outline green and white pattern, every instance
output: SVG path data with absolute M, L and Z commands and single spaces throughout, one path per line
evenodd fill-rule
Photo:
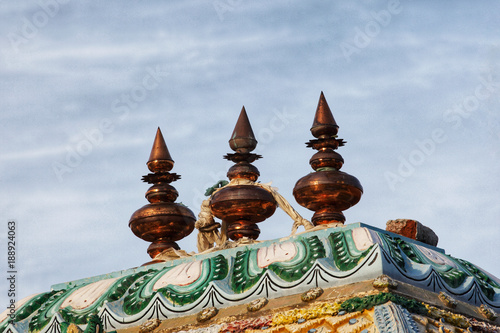
M 5 312 L 0 319 L 0 333 L 32 331 L 49 332 L 62 332 L 71 323 L 85 329 L 91 319 L 98 318 L 105 332 L 138 325 L 152 318 L 164 319 L 195 314 L 208 307 L 222 308 L 242 304 L 264 297 L 271 299 L 289 295 L 299 295 L 314 287 L 328 288 L 373 279 L 383 274 L 392 278 L 436 293 L 443 291 L 461 301 L 477 306 L 484 304 L 498 312 L 500 308 L 500 281 L 467 261 L 454 258 L 445 254 L 443 250 L 362 224 L 355 224 L 308 232 L 285 239 L 249 245 L 108 274 L 53 286 L 51 292 L 35 295 L 17 310 L 15 322 L 9 323 Z

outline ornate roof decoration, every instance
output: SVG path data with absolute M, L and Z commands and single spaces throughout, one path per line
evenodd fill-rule
M 312 156 L 309 162 L 311 166 L 315 171 L 298 180 L 293 191 L 293 195 L 299 204 L 315 212 L 312 218 L 313 225 L 332 224 L 343 224 L 345 219 L 343 211 L 358 203 L 364 190 L 358 179 L 340 170 L 344 162 L 343 157 L 334 150 L 346 143 L 342 140 L 337 138 L 338 126 L 327 103 L 323 92 L 321 92 L 311 132 L 316 139 L 308 141 L 307 146 L 319 151 Z
M 482 317 L 480 307 L 487 308 L 494 313 L 500 312 L 500 281 L 469 262 L 446 255 L 443 250 L 385 231 L 359 223 L 307 232 L 278 241 L 269 241 L 170 261 L 52 286 L 52 291 L 33 296 L 18 307 L 14 324 L 8 325 L 12 332 L 24 330 L 50 332 L 53 325 L 74 324 L 84 327 L 89 317 L 94 314 L 99 317 L 106 332 L 138 326 L 150 319 L 158 319 L 168 324 L 168 319 L 196 316 L 205 309 L 214 307 L 220 311 L 230 307 L 240 307 L 245 314 L 250 303 L 267 303 L 257 311 L 275 308 L 285 296 L 289 305 L 330 300 L 333 295 L 345 294 L 344 286 L 349 286 L 350 290 L 368 295 L 395 293 L 404 299 L 389 298 L 384 301 L 377 301 L 367 309 L 390 300 L 405 305 L 406 300 L 415 299 L 415 307 L 423 311 L 426 303 L 439 308 L 455 310 L 470 317 Z M 389 308 L 374 313 L 369 319 L 378 325 L 387 312 L 394 316 L 407 316 Z M 440 301 L 439 292 L 445 293 L 456 301 L 455 309 Z M 344 306 L 348 312 L 358 311 L 360 305 Z M 0 329 L 6 331 L 8 319 L 3 318 Z M 325 292 L 314 292 L 319 287 Z M 216 313 L 211 322 L 219 317 Z
M 223 188 L 211 197 L 210 204 L 210 208 L 214 216 L 215 216 L 223 221 L 223 228 L 229 238 L 233 240 L 239 240 L 245 237 L 254 240 L 258 238 L 260 230 L 256 223 L 261 222 L 273 215 L 278 205 L 270 192 L 258 186 L 253 186 L 260 174 L 257 168 L 250 163 L 262 157 L 251 152 L 256 148 L 257 142 L 254 136 L 245 108 L 243 107 L 229 142 L 230 148 L 236 153 L 224 155 L 224 158 L 236 163 L 228 170 L 227 175 L 230 181 L 239 180 L 238 186 L 227 186 Z
M 160 129 L 158 127 L 149 160 L 147 163 L 148 169 L 153 172 L 143 177 L 143 181 L 153 185 L 146 191 L 146 197 L 149 203 L 136 211 L 132 215 L 129 222 L 129 226 L 136 236 L 147 241 L 152 242 L 147 251 L 154 263 L 156 257 L 164 251 L 172 250 L 181 250 L 176 242 L 190 234 L 194 228 L 195 219 L 194 215 L 190 209 L 183 205 L 175 202 L 178 196 L 178 192 L 170 183 L 180 179 L 179 175 L 170 172 L 174 166 L 174 162 L 171 157 Z M 157 258 L 156 261 L 162 261 Z
M 293 195 L 300 204 L 314 211 L 312 223 L 300 216 L 288 202 L 271 185 L 258 183 L 259 171 L 252 163 L 262 156 L 252 153 L 257 144 L 244 107 L 228 144 L 234 152 L 224 157 L 235 163 L 227 173 L 229 181 L 221 182 L 208 191 L 197 220 L 187 207 L 175 202 L 179 193 L 170 184 L 181 177 L 171 171 L 174 164 L 159 127 L 147 165 L 151 173 L 142 178 L 151 185 L 146 194 L 148 204 L 133 213 L 129 225 L 136 236 L 152 243 L 147 250 L 153 261 L 139 267 L 55 285 L 47 292 L 30 296 L 18 302 L 14 314 L 8 309 L 0 315 L 0 333 L 135 332 L 209 333 L 228 332 L 320 333 L 333 332 L 389 333 L 396 332 L 500 332 L 500 280 L 468 261 L 452 257 L 437 247 L 437 237 L 430 229 L 413 220 L 390 220 L 386 231 L 362 223 L 346 224 L 342 211 L 359 202 L 363 189 L 356 178 L 340 171 L 344 161 L 335 150 L 345 142 L 337 138 L 338 126 L 322 92 L 311 131 L 315 138 L 307 145 L 319 151 L 309 160 L 314 172 L 300 179 L 295 186 Z M 256 224 L 271 216 L 278 206 L 294 220 L 290 236 L 274 240 L 256 241 L 260 231 Z M 188 254 L 180 250 L 175 242 L 191 233 L 195 226 L 198 230 L 198 254 Z M 297 233 L 298 226 L 304 226 L 305 231 Z

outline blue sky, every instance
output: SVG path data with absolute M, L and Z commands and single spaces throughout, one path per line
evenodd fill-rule
M 197 215 L 205 189 L 224 177 L 231 164 L 221 157 L 230 151 L 228 141 L 243 104 L 246 109 L 259 143 L 255 151 L 265 157 L 253 163 L 260 169 L 262 183 L 271 181 L 302 215 L 310 220 L 312 213 L 297 205 L 291 193 L 296 180 L 312 171 L 307 163 L 314 152 L 306 147 L 319 95 L 323 90 L 347 145 L 337 150 L 346 160 L 342 170 L 357 177 L 365 189 L 360 203 L 345 212 L 347 223 L 361 222 L 384 229 L 387 219 L 414 218 L 438 233 L 440 246 L 455 257 L 466 259 L 500 277 L 499 225 L 500 95 L 500 4 L 495 1 L 474 2 L 388 1 L 325 2 L 219 0 L 211 1 L 125 1 L 89 2 L 44 0 L 1 3 L 0 22 L 0 186 L 1 238 L 4 245 L 9 219 L 17 222 L 18 298 L 47 290 L 54 284 L 138 266 L 149 260 L 146 242 L 135 237 L 127 226 L 132 213 L 147 203 L 144 194 L 149 186 L 141 181 L 157 127 L 161 128 L 175 164 L 173 171 L 183 176 L 175 184 L 181 200 Z M 261 224 L 261 240 L 288 236 L 292 223 L 281 211 Z M 195 232 L 179 243 L 186 251 L 195 251 Z M 0 292 L 0 304 L 8 302 L 6 293 Z M 8 288 L 0 279 L 0 291 Z

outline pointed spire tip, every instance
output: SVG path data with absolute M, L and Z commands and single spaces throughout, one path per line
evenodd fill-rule
M 247 152 L 253 151 L 257 145 L 257 141 L 253 132 L 246 110 L 244 105 L 241 110 L 240 114 L 233 132 L 229 141 L 230 148 L 234 151 Z
M 317 138 L 322 137 L 330 137 L 336 135 L 338 132 L 338 126 L 335 120 L 331 111 L 324 95 L 323 91 L 321 91 L 314 119 L 313 125 L 311 129 L 313 136 Z
M 147 163 L 148 168 L 153 172 L 168 172 L 173 168 L 174 162 L 169 152 L 161 131 L 160 127 L 158 127 L 149 159 Z

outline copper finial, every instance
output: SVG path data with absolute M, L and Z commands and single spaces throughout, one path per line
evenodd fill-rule
M 153 145 L 149 159 L 147 165 L 150 171 L 155 172 L 163 171 L 168 172 L 173 168 L 174 162 L 171 157 L 165 142 L 163 136 L 159 127 L 158 127 Z
M 314 137 L 318 138 L 323 137 L 330 137 L 336 135 L 338 131 L 339 126 L 337 124 L 329 107 L 323 92 L 321 92 L 320 97 L 316 111 L 314 121 L 312 126 L 311 131 Z
M 230 148 L 234 151 L 243 152 L 241 153 L 249 152 L 253 151 L 257 144 L 253 131 L 244 106 L 243 106 L 238 119 L 236 125 L 229 141 Z
M 141 208 L 134 212 L 129 222 L 129 226 L 137 237 L 152 243 L 149 247 L 147 252 L 153 259 L 158 255 L 169 248 L 180 249 L 176 242 L 188 235 L 193 231 L 196 219 L 192 211 L 185 206 L 174 202 L 178 196 L 178 191 L 169 184 L 181 178 L 178 174 L 168 172 L 172 169 L 174 162 L 170 155 L 164 140 L 160 129 L 158 128 L 149 160 L 147 163 L 148 168 L 153 172 L 143 177 L 143 181 L 153 185 L 146 191 L 146 197 L 149 203 Z
M 252 185 L 258 178 L 260 174 L 257 168 L 250 163 L 262 157 L 261 156 L 250 152 L 256 148 L 257 141 L 256 141 L 244 107 L 243 107 L 232 135 L 229 142 L 231 149 L 236 152 L 223 157 L 235 163 L 228 171 L 227 176 L 233 182 L 238 181 L 238 185 L 226 186 L 214 194 L 210 201 L 210 207 L 214 215 L 218 218 L 224 221 L 227 225 L 227 236 L 234 241 L 245 237 L 256 240 L 260 233 L 260 230 L 256 223 L 264 221 L 273 214 L 277 206 L 276 202 L 272 195 L 267 191 L 259 187 Z
M 361 185 L 356 178 L 340 170 L 344 162 L 342 156 L 333 150 L 345 144 L 343 140 L 337 138 L 338 126 L 335 121 L 322 91 L 321 93 L 311 132 L 317 139 L 308 141 L 307 146 L 319 151 L 310 159 L 310 166 L 316 171 L 300 179 L 294 187 L 293 194 L 299 204 L 315 212 L 311 221 L 316 225 L 321 224 L 344 223 L 345 218 L 342 212 L 359 202 L 363 190 Z

